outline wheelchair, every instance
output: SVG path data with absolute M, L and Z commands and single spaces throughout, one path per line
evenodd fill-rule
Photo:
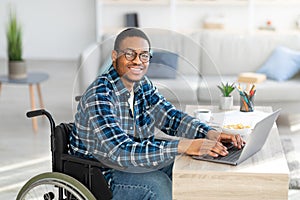
M 56 200 L 105 200 L 112 199 L 112 194 L 102 173 L 100 167 L 106 167 L 98 161 L 90 160 L 71 155 L 68 154 L 69 146 L 69 135 L 74 125 L 73 123 L 62 123 L 56 126 L 54 121 L 50 113 L 43 109 L 39 110 L 30 111 L 26 113 L 28 118 L 44 115 L 49 119 L 51 131 L 51 138 L 52 168 L 52 172 L 48 172 L 37 175 L 30 179 L 20 190 L 17 196 L 17 200 L 29 200 L 33 199 Z

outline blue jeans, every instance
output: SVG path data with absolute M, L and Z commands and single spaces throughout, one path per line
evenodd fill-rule
M 131 173 L 113 170 L 112 175 L 112 179 L 111 188 L 113 195 L 113 200 L 172 200 L 172 172 L 173 164 L 159 170 L 143 173 Z

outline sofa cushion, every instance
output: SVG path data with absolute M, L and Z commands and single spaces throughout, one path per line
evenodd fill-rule
M 291 49 L 281 46 L 280 46 L 275 49 L 274 50 L 271 55 L 267 60 L 257 72 L 266 74 L 267 77 L 274 80 L 279 81 L 285 81 L 289 79 L 295 75 L 300 69 L 300 51 L 295 51 Z
M 150 79 L 153 83 L 158 89 L 161 94 L 169 101 L 177 105 L 192 104 L 198 104 L 197 97 L 197 90 L 199 82 L 199 76 L 197 75 L 182 75 L 178 74 L 176 78 L 177 79 Z
M 296 50 L 300 50 L 300 36 L 298 33 L 280 34 L 273 32 L 240 33 L 236 33 L 220 31 L 202 31 L 201 42 L 203 49 L 201 57 L 202 61 L 201 68 L 201 73 L 204 75 L 236 75 L 242 72 L 254 72 L 261 67 L 268 57 L 277 46 L 281 45 Z
M 266 56 L 264 55 L 268 55 L 272 52 L 274 41 L 267 35 L 245 34 L 225 32 L 226 33 L 221 32 L 205 31 L 203 33 L 202 42 L 204 50 L 202 57 L 202 67 L 201 72 L 205 75 L 214 75 L 218 74 L 223 75 L 236 75 L 242 72 L 249 71 L 256 71 L 261 65 L 264 61 Z
M 297 74 L 297 77 L 295 77 L 286 81 L 282 82 L 280 82 L 272 80 L 267 80 L 260 84 L 257 84 L 257 90 L 255 96 L 255 101 L 258 102 L 282 102 L 280 103 L 289 102 L 299 102 L 300 97 L 300 93 L 296 91 L 300 91 L 300 78 Z
M 165 51 L 155 51 L 157 52 L 153 52 L 153 56 L 150 62 L 148 70 L 147 75 L 149 78 L 163 78 L 172 79 L 176 78 L 178 63 L 178 55 L 174 53 Z
M 193 75 L 199 73 L 200 63 L 200 57 L 201 53 L 199 47 L 198 40 L 194 40 L 201 37 L 195 36 L 192 38 L 186 35 L 176 32 L 170 30 L 153 28 L 143 28 L 143 29 L 149 37 L 151 42 L 151 48 L 154 52 L 157 51 L 166 51 L 176 53 L 178 56 L 178 63 L 177 74 L 188 75 Z
M 99 68 L 98 74 L 100 75 L 106 73 L 112 64 L 112 60 L 111 57 L 108 57 Z

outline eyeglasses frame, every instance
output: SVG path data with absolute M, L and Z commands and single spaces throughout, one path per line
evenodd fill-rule
M 127 61 L 131 61 L 135 60 L 138 55 L 139 59 L 142 63 L 146 63 L 150 62 L 151 58 L 153 57 L 151 53 L 152 52 L 147 52 L 147 54 L 149 54 L 149 60 L 145 61 L 144 62 L 141 58 L 141 55 L 145 54 L 146 52 L 143 52 L 138 54 L 135 50 L 128 48 L 124 50 L 117 50 L 115 51 L 123 53 L 124 56 Z M 131 59 L 128 59 L 128 57 L 126 55 L 127 52 L 125 51 L 129 51 L 128 50 L 133 52 L 134 54 L 135 52 L 135 56 Z

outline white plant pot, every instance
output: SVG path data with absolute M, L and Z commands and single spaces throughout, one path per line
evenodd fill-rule
M 27 74 L 26 65 L 24 61 L 9 61 L 8 66 L 8 74 L 10 79 L 23 79 L 27 77 Z
M 222 110 L 227 110 L 232 109 L 233 105 L 233 96 L 226 97 L 222 96 L 220 96 L 219 108 Z

